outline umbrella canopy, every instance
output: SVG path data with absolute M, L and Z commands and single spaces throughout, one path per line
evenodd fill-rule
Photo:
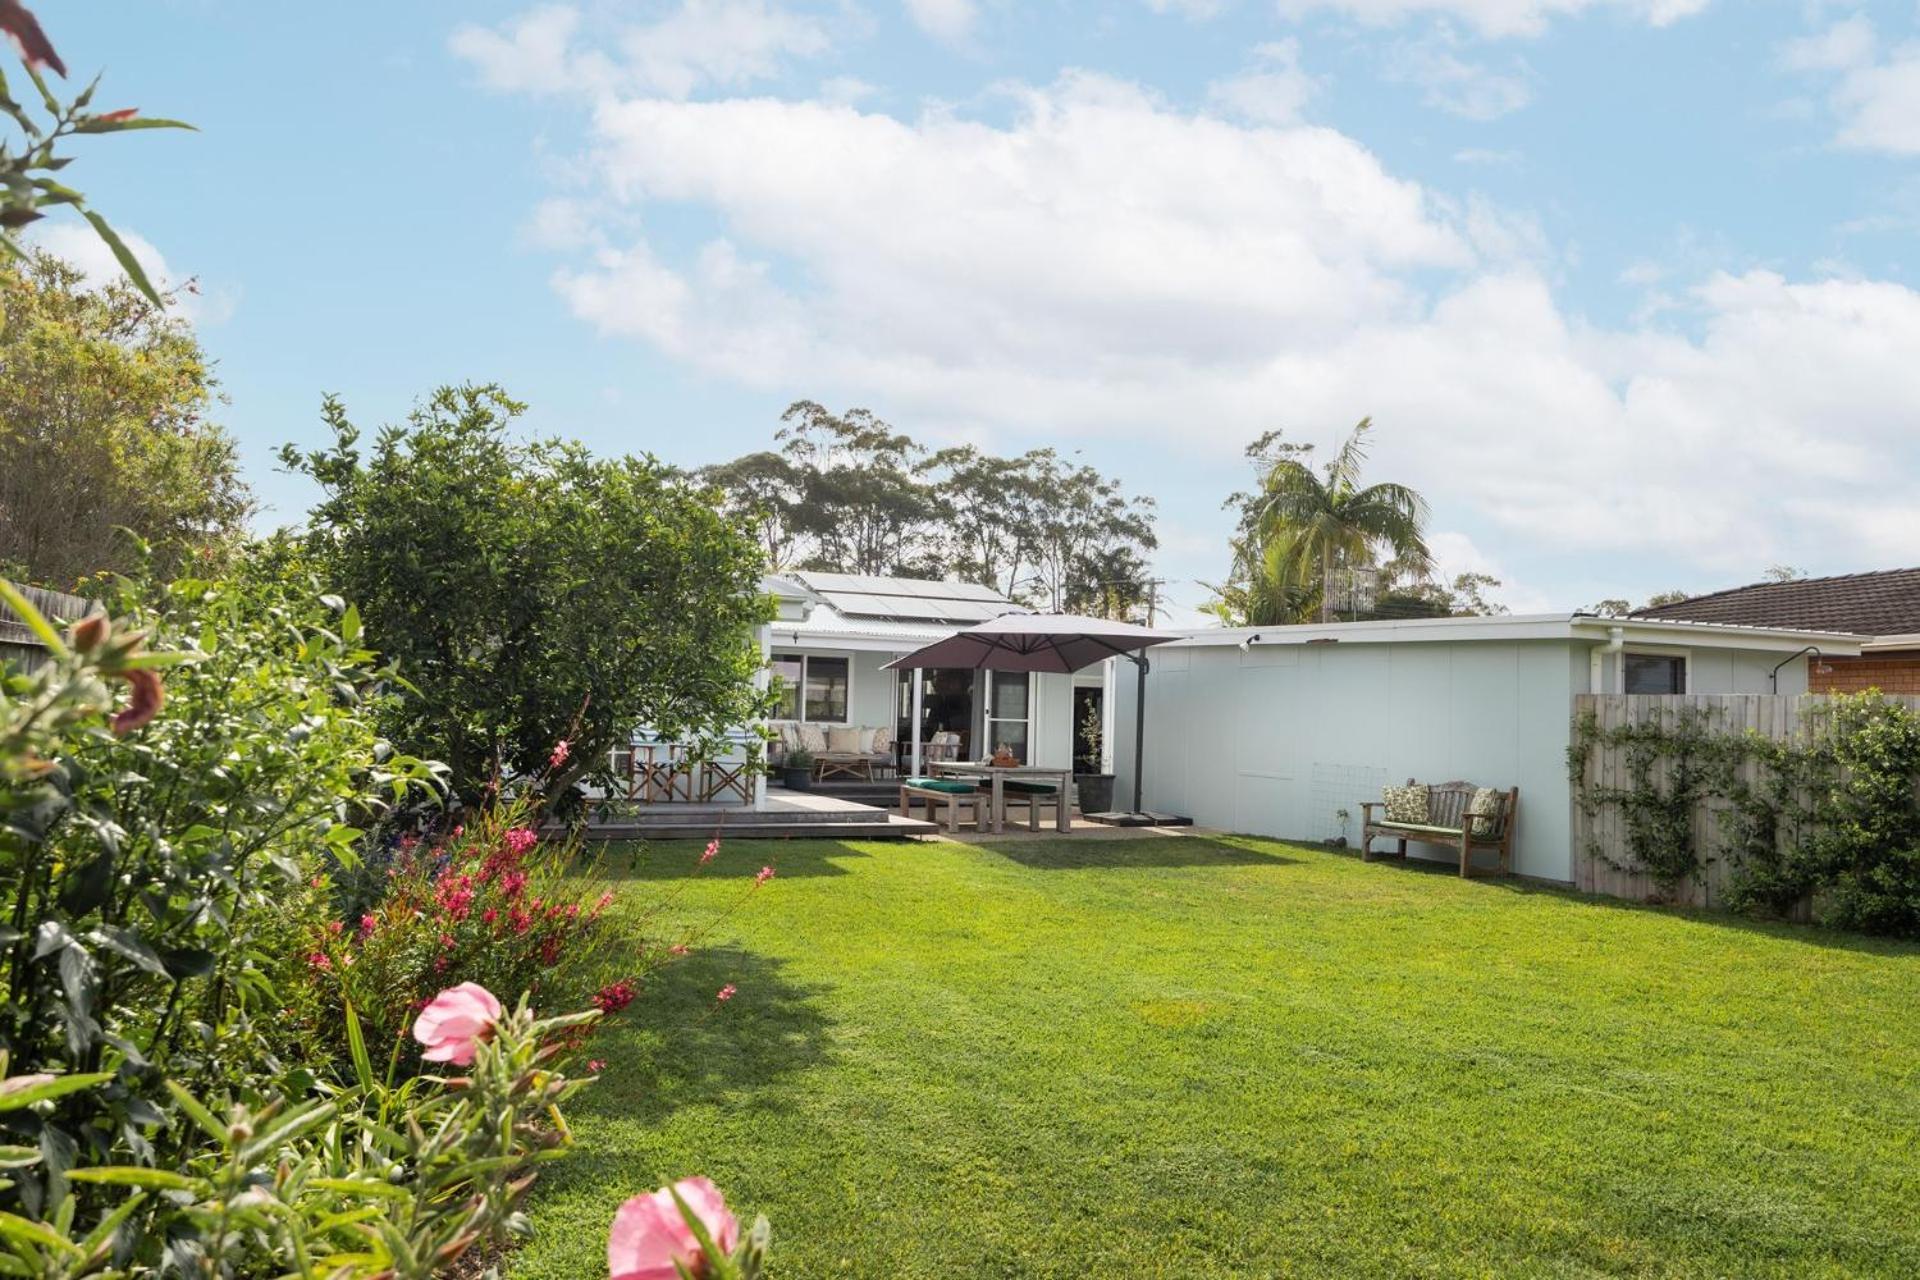
M 1008 614 L 973 626 L 886 664 L 887 669 L 940 668 L 989 669 L 1002 671 L 1072 673 L 1114 656 L 1133 654 L 1149 647 L 1185 637 L 1127 623 L 1069 614 Z

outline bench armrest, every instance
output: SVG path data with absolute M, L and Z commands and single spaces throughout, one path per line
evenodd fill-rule
M 1363 822 L 1371 822 L 1373 811 L 1384 808 L 1384 802 L 1360 802 L 1362 813 Z

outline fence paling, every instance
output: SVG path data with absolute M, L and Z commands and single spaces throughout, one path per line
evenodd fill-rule
M 1805 741 L 1810 714 L 1822 712 L 1834 700 L 1825 695 L 1581 695 L 1574 697 L 1575 734 L 1582 716 L 1592 715 L 1601 740 L 1592 742 L 1576 785 L 1574 817 L 1573 883 L 1583 890 L 1640 901 L 1656 900 L 1701 907 L 1724 906 L 1736 868 L 1723 847 L 1736 808 L 1730 801 L 1716 798 L 1697 804 L 1689 818 L 1701 867 L 1686 881 L 1667 890 L 1634 865 L 1629 826 L 1621 804 L 1581 804 L 1581 797 L 1595 787 L 1617 795 L 1633 786 L 1626 746 L 1606 744 L 1609 733 L 1632 726 L 1657 723 L 1671 730 L 1683 708 L 1705 717 L 1714 732 L 1737 735 L 1751 731 L 1774 742 Z M 1673 784 L 1675 764 L 1665 755 L 1652 764 L 1650 781 L 1664 791 Z M 1767 767 L 1748 758 L 1739 764 L 1739 775 L 1749 788 L 1762 785 Z M 1920 711 L 1920 696 L 1886 697 L 1885 701 Z
M 32 631 L 16 618 L 4 604 L 0 604 L 0 664 L 31 672 L 45 660 L 45 651 Z M 74 620 L 96 610 L 98 606 L 82 597 L 35 587 L 23 586 L 18 588 L 30 604 L 44 616 L 57 622 Z

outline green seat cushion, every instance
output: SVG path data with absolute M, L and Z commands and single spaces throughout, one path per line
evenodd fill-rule
M 1421 824 L 1395 822 L 1389 820 L 1375 825 L 1390 827 L 1396 830 L 1443 835 L 1458 837 L 1461 833 L 1460 828 L 1451 828 Z
M 942 778 L 911 777 L 905 780 L 904 785 L 909 788 L 953 794 L 969 794 L 977 791 L 977 784 L 970 781 Z
M 1003 783 L 1004 789 L 1007 793 L 1051 795 L 1057 792 L 1058 788 L 1056 783 L 1018 780 L 1009 778 Z

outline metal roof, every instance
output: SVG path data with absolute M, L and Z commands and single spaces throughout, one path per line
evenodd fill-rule
M 1643 642 L 1665 642 L 1710 647 L 1741 647 L 1773 650 L 1794 649 L 1815 643 L 1833 657 L 1857 653 L 1864 637 L 1852 634 L 1635 617 L 1608 618 L 1576 613 L 1458 617 L 1252 627 L 1195 629 L 1169 647 L 1202 647 L 1244 643 L 1265 645 L 1339 642 L 1370 643 L 1561 639 L 1604 641 L 1615 627 Z

